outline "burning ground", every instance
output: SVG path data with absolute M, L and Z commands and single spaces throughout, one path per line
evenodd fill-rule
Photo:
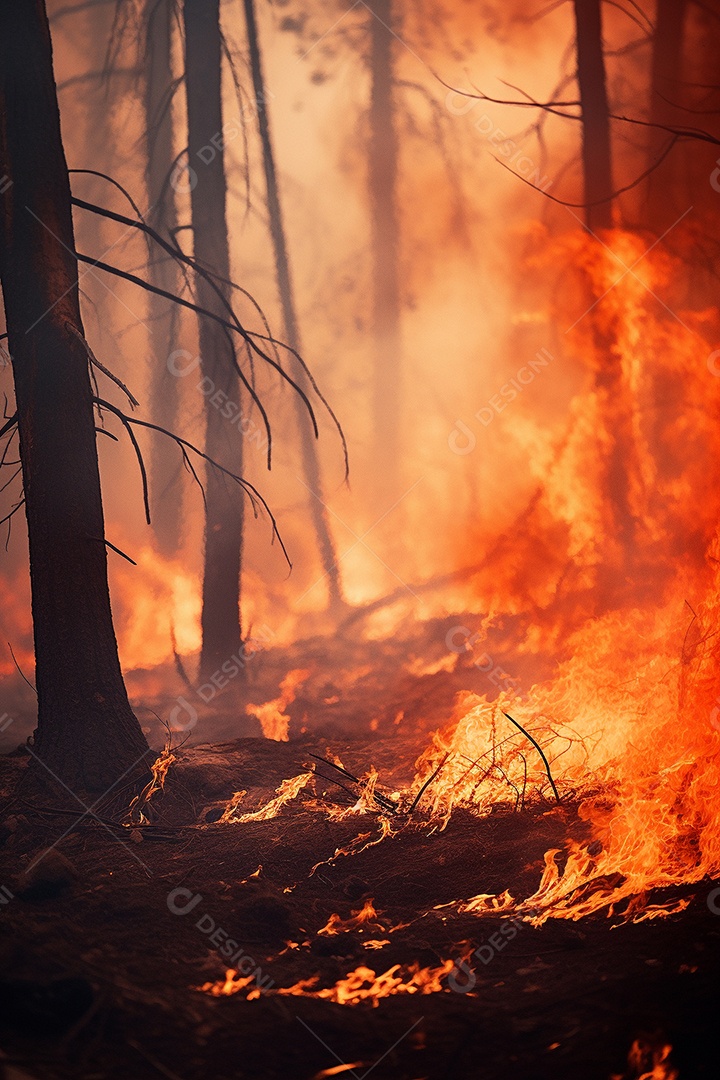
M 29 736 L 37 718 L 25 535 L 14 528 L 2 572 L 3 674 L 0 857 L 0 1073 L 8 1080 L 372 1076 L 414 1080 L 458 1076 L 561 1080 L 698 1080 L 717 1075 L 716 991 L 720 941 L 719 363 L 717 285 L 719 191 L 716 75 L 720 38 L 711 5 L 689 5 L 682 85 L 667 80 L 684 57 L 651 59 L 649 46 L 671 44 L 649 23 L 636 43 L 619 7 L 604 5 L 612 109 L 633 114 L 638 143 L 612 112 L 617 194 L 592 197 L 594 173 L 583 160 L 583 194 L 574 158 L 594 142 L 573 99 L 576 37 L 569 5 L 549 5 L 550 22 L 523 17 L 525 5 L 448 5 L 455 30 L 476 40 L 471 50 L 418 5 L 409 5 L 391 81 L 421 98 L 398 111 L 392 236 L 368 242 L 376 207 L 382 137 L 364 138 L 388 110 L 371 108 L 366 38 L 389 28 L 361 3 L 335 43 L 298 62 L 305 19 L 283 18 L 270 66 L 298 297 L 307 362 L 342 419 L 354 487 L 343 487 L 337 430 L 319 408 L 321 456 L 302 479 L 297 464 L 309 439 L 272 370 L 257 375 L 278 438 L 271 475 L 259 401 L 244 418 L 200 371 L 203 323 L 179 313 L 158 347 L 126 271 L 112 304 L 101 281 L 87 280 L 101 373 L 165 403 L 182 430 L 202 445 L 208 423 L 232 446 L 246 434 L 243 470 L 271 506 L 287 548 L 269 544 L 268 517 L 241 525 L 242 571 L 226 559 L 232 589 L 242 584 L 227 649 L 203 658 L 204 499 L 176 461 L 154 460 L 146 492 L 145 441 L 119 443 L 123 414 L 104 404 L 102 449 L 114 622 L 133 710 L 151 747 L 152 779 L 135 785 L 124 775 L 96 803 L 58 781 Z M 63 108 L 69 144 L 96 186 L 103 233 L 77 210 L 82 251 L 114 251 L 122 265 L 150 268 L 144 237 L 135 228 L 113 178 L 135 193 L 145 185 L 145 162 L 124 148 L 141 135 L 139 90 Z M 232 271 L 239 314 L 264 342 L 266 326 L 246 287 L 279 326 L 265 220 L 248 202 L 267 159 L 243 158 L 244 119 L 207 135 L 213 162 L 227 133 Z M 109 21 L 103 36 L 86 16 L 90 84 L 114 40 L 118 62 L 134 71 L 136 38 Z M 651 89 L 653 105 L 683 96 L 682 129 L 660 108 L 668 149 L 646 144 L 637 99 Z M 503 98 L 460 93 L 427 66 L 447 56 L 472 60 L 468 86 L 496 81 Z M 502 78 L 541 100 L 563 98 L 524 132 Z M 65 89 L 73 95 L 83 34 L 54 30 Z M 357 37 L 350 108 L 336 67 Z M 173 187 L 181 236 L 191 220 L 193 187 Z M 436 161 L 426 151 L 430 120 L 442 129 Z M 243 32 L 238 10 L 225 4 L 225 30 Z M 11 415 L 2 459 L 15 468 Z M 135 362 L 145 352 L 160 360 L 152 376 Z M 336 22 L 307 31 L 319 46 Z M 189 144 L 180 105 L 176 148 Z M 279 4 L 266 7 L 264 33 L 272 29 Z
M 575 760 L 582 735 L 540 725 L 521 689 L 544 666 L 537 656 L 508 673 L 507 652 L 522 630 L 521 620 L 497 620 L 467 645 L 470 616 L 402 627 L 389 642 L 312 641 L 258 655 L 252 680 L 224 715 L 229 730 L 245 714 L 245 739 L 180 747 L 188 732 L 173 733 L 174 751 L 159 756 L 153 789 L 129 807 L 120 790 L 83 815 L 50 788 L 41 805 L 24 788 L 26 753 L 3 758 L 3 790 L 12 802 L 2 831 L 2 952 L 14 980 L 3 982 L 2 1045 L 13 1067 L 35 1077 L 194 1077 L 375 1075 L 382 1077 L 496 1076 L 665 1078 L 715 1076 L 714 994 L 720 943 L 719 904 L 695 843 L 685 865 L 677 861 L 688 847 L 677 802 L 693 788 L 687 780 L 667 814 L 642 813 L 643 772 L 632 802 L 605 778 L 616 762 L 595 770 L 590 740 Z M 622 830 L 630 809 L 636 815 L 631 845 Z M 212 720 L 217 725 L 226 696 L 220 695 Z M 527 736 L 502 711 L 526 722 Z M 549 773 L 529 734 L 546 754 Z M 665 778 L 654 777 L 656 798 Z

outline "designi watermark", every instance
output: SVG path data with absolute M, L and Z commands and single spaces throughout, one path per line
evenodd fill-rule
M 509 169 L 515 172 L 533 186 L 544 192 L 550 188 L 552 181 L 547 175 L 543 177 L 534 160 L 525 153 L 523 147 L 500 128 L 490 116 L 485 113 L 474 121 L 473 127 L 488 143 L 491 148 Z M 480 99 L 451 90 L 446 96 L 445 103 L 448 112 L 457 117 L 467 115 L 480 105 Z
M 545 347 L 536 353 L 534 358 L 520 368 L 514 377 L 500 387 L 498 391 L 488 399 L 487 404 L 477 411 L 473 417 L 487 428 L 497 415 L 501 414 L 537 377 L 540 372 L 549 366 L 555 357 Z M 477 444 L 477 438 L 473 430 L 463 421 L 458 419 L 448 437 L 448 446 L 455 455 L 464 456 L 472 452 Z
M 487 679 L 496 687 L 507 694 L 514 695 L 517 701 L 521 700 L 519 689 L 520 683 L 518 679 L 512 677 L 502 669 L 488 653 L 484 653 L 473 662 L 473 666 L 486 675 Z M 460 654 L 473 651 L 474 644 L 481 640 L 481 635 L 462 625 L 458 625 L 447 631 L 445 642 L 449 651 Z
M 218 153 L 222 151 L 242 134 L 244 126 L 253 121 L 257 115 L 260 105 L 264 105 L 275 96 L 267 90 L 264 97 L 250 100 L 243 107 L 239 117 L 224 123 L 221 130 L 213 135 L 206 144 L 196 151 L 193 159 L 178 161 L 170 177 L 170 184 L 177 193 L 186 194 L 194 190 L 198 182 L 198 170 L 202 166 L 206 167 L 214 160 Z
M 514 917 L 504 921 L 499 930 L 489 935 L 474 951 L 471 956 L 486 966 L 514 939 L 522 928 L 528 925 L 525 919 L 518 917 Z M 477 983 L 477 974 L 474 968 L 470 966 L 469 959 L 456 960 L 455 966 L 448 978 L 448 985 L 455 992 L 465 994 L 473 990 Z M 528 911 L 530 916 L 537 913 L 533 911 Z
M 203 376 L 195 386 L 198 391 L 221 415 L 240 431 L 243 436 L 263 451 L 267 449 L 267 437 L 265 431 L 250 417 L 244 414 L 240 406 L 224 391 L 216 386 L 215 382 L 207 376 Z M 185 378 L 201 366 L 201 357 L 183 349 L 171 352 L 167 360 L 168 371 L 177 378 Z
M 195 692 L 204 704 L 208 704 L 217 694 L 241 674 L 252 658 L 269 646 L 275 638 L 275 633 L 266 625 L 262 625 L 254 635 L 243 643 L 240 649 L 227 660 L 210 676 L 208 681 L 196 688 Z M 195 727 L 200 716 L 194 705 L 183 696 L 178 696 L 169 716 L 169 728 L 175 731 L 188 731 Z
M 243 975 L 252 977 L 261 993 L 265 992 L 274 986 L 274 980 L 263 973 L 261 968 L 236 940 L 232 939 L 227 931 L 217 924 L 216 920 L 208 913 L 202 913 L 194 925 L 202 934 L 206 935 L 212 948 L 236 970 Z M 167 906 L 169 911 L 176 916 L 185 916 L 196 910 L 203 900 L 202 895 L 184 887 L 176 887 L 167 895 Z

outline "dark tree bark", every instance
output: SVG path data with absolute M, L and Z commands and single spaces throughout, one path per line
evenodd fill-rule
M 388 487 L 394 487 L 399 470 L 401 438 L 400 427 L 400 405 L 402 389 L 402 348 L 400 322 L 401 303 L 398 265 L 399 251 L 399 226 L 397 206 L 398 141 L 394 120 L 394 17 L 393 0 L 372 0 L 368 5 L 371 85 L 369 166 L 369 189 L 372 223 L 373 279 L 373 330 L 375 353 L 374 395 L 373 404 L 375 423 L 375 459 L 378 480 L 383 478 Z
M 185 66 L 188 121 L 188 150 L 192 187 L 191 200 L 195 258 L 203 266 L 228 282 L 230 273 L 226 209 L 226 183 L 224 163 L 221 82 L 221 42 L 219 0 L 184 0 Z M 208 678 L 239 650 L 241 643 L 240 583 L 244 509 L 241 495 L 230 488 L 227 479 L 210 466 L 206 471 L 206 522 L 201 624 L 202 628 L 201 677 Z M 227 399 L 240 408 L 242 400 L 228 334 L 215 321 L 199 317 L 199 336 L 202 376 L 207 380 L 206 453 L 236 474 L 242 475 L 242 439 L 237 429 L 221 413 Z M 201 277 L 197 286 L 199 305 L 225 317 L 227 313 L 213 289 Z
M 585 218 L 588 228 L 593 231 L 612 227 L 612 210 L 610 198 L 612 194 L 612 176 L 609 111 L 603 50 L 600 0 L 574 0 L 576 29 L 577 73 L 582 115 L 582 152 L 584 187 Z
M 301 353 L 301 340 L 294 298 L 294 293 L 271 134 L 255 10 L 254 0 L 244 0 L 250 60 L 266 184 L 268 213 L 283 320 L 285 341 L 297 352 Z M 337 608 L 343 605 L 341 580 L 336 548 L 329 524 L 316 445 L 303 401 L 298 395 L 294 395 L 301 441 L 303 469 L 307 485 L 311 490 L 309 503 L 324 569 L 327 575 L 330 607 Z M 312 388 L 303 370 L 297 373 L 297 380 L 304 393 L 309 394 Z
M 684 31 L 687 8 L 686 0 L 657 0 L 651 62 L 650 120 L 657 125 L 687 124 L 688 117 L 682 110 L 684 96 L 681 75 Z M 684 155 L 682 148 L 676 145 L 658 168 L 648 176 L 646 193 L 645 217 L 648 225 L 661 233 L 677 218 Z M 652 166 L 662 154 L 670 137 L 668 133 L 658 129 L 650 129 L 648 137 L 648 167 Z
M 610 609 L 623 600 L 637 545 L 637 525 L 631 505 L 631 479 L 639 475 L 633 427 L 633 400 L 625 381 L 615 326 L 600 307 L 603 299 L 588 281 L 588 295 L 594 295 L 595 305 L 588 314 L 596 360 L 595 385 L 604 437 L 605 452 L 603 484 L 608 518 L 607 531 L 608 544 L 598 571 L 596 594 L 599 611 Z M 612 177 L 610 128 L 602 34 L 601 0 L 574 0 L 577 40 L 577 72 L 582 114 L 582 151 L 586 226 L 592 232 L 612 228 Z
M 61 138 L 49 29 L 43 0 L 16 0 L 0 4 L 0 177 L 7 177 L 0 203 L 0 276 L 13 366 L 29 546 L 39 717 L 33 753 L 74 790 L 106 790 L 145 761 L 150 750 L 129 704 L 121 672 L 110 607 L 103 514 L 88 356 L 83 340 L 68 174 Z
M 149 224 L 167 238 L 177 223 L 174 190 L 169 181 L 175 157 L 171 103 L 173 80 L 171 51 L 174 4 L 169 0 L 147 0 L 146 11 L 144 104 L 146 135 L 146 182 Z M 180 403 L 180 382 L 168 368 L 168 358 L 175 348 L 177 312 L 163 297 L 149 293 L 148 306 L 151 360 L 150 407 L 155 421 L 168 430 L 176 430 Z M 157 439 L 152 444 L 150 464 L 151 483 L 154 495 L 153 526 L 159 550 L 170 557 L 177 552 L 181 531 L 182 507 L 182 467 L 174 446 L 169 440 Z M 179 283 L 176 264 L 151 241 L 149 245 L 149 281 L 155 287 L 176 295 Z

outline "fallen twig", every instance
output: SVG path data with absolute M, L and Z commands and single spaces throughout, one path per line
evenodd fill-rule
M 550 765 L 542 748 L 532 735 L 518 722 L 511 716 L 503 710 L 501 710 L 506 717 L 517 727 L 536 748 L 544 764 L 548 778 L 557 802 L 560 803 L 560 797 L 551 773 Z
M 408 816 L 411 816 L 425 791 L 438 775 L 446 763 L 450 755 L 450 751 L 448 751 L 443 759 L 432 774 L 421 787 L 412 803 L 408 812 Z
M 321 756 L 311 753 L 310 756 L 333 768 L 358 785 L 361 789 L 365 787 L 362 781 L 343 767 Z M 387 797 L 374 791 L 372 796 L 378 804 L 386 810 L 396 813 L 398 808 L 397 804 Z

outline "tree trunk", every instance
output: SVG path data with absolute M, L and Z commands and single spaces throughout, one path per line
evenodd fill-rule
M 199 263 L 226 281 L 230 279 L 224 159 L 221 84 L 221 43 L 219 0 L 184 0 L 185 64 L 188 122 L 188 152 L 193 186 L 191 196 L 194 254 Z M 243 493 L 210 465 L 206 471 L 206 510 L 200 675 L 207 679 L 238 651 L 241 645 L 240 584 L 243 525 Z M 240 409 L 242 400 L 228 334 L 215 321 L 199 317 L 199 337 L 201 364 L 207 403 L 205 453 L 240 476 L 242 472 L 242 441 L 237 429 L 221 413 L 228 399 Z M 208 283 L 200 278 L 197 287 L 199 305 L 226 316 L 227 312 Z
M 285 341 L 297 352 L 301 353 L 301 341 L 294 299 L 294 293 L 271 135 L 255 10 L 254 0 L 244 0 L 250 59 L 266 183 L 268 213 L 273 246 L 277 281 L 282 311 Z M 309 503 L 324 569 L 327 575 L 330 608 L 342 607 L 343 599 L 338 558 L 325 503 L 319 461 L 314 435 L 309 424 L 306 409 L 299 395 L 295 395 L 296 410 L 300 432 L 303 469 L 307 485 L 310 489 Z M 305 372 L 301 368 L 295 377 L 305 393 L 309 394 L 311 388 Z
M 107 576 L 107 560 L 91 384 L 81 321 L 68 174 L 61 138 L 49 29 L 43 0 L 19 0 L 0 4 L 0 176 L 7 176 L 0 204 L 0 273 L 14 376 L 29 545 L 38 704 L 38 722 L 34 751 L 39 760 L 74 790 L 106 790 L 147 761 L 148 745 L 130 707 L 122 677 L 111 613 Z
M 682 112 L 684 94 L 681 74 L 685 19 L 687 8 L 686 0 L 657 0 L 651 66 L 650 120 L 657 125 L 685 124 L 688 116 Z M 678 210 L 680 194 L 679 190 L 684 154 L 681 146 L 676 145 L 658 168 L 649 175 L 647 183 L 647 202 L 644 208 L 648 225 L 659 233 L 669 227 L 684 207 Z M 652 166 L 658 160 L 670 138 L 668 133 L 658 129 L 650 129 L 648 143 L 648 165 Z
M 374 398 L 376 478 L 390 490 L 396 487 L 399 470 L 401 435 L 399 428 L 402 384 L 402 362 L 400 320 L 400 290 L 398 270 L 399 228 L 397 208 L 398 142 L 394 122 L 394 17 L 392 0 L 370 0 L 369 11 L 371 91 L 370 110 L 369 189 L 372 222 L 373 280 L 373 330 L 375 353 Z
M 146 182 L 149 224 L 167 238 L 177 223 L 174 192 L 169 179 L 175 156 L 174 149 L 171 98 L 173 78 L 171 56 L 173 15 L 174 5 L 168 0 L 148 0 L 146 10 L 144 107 L 146 136 Z M 180 403 L 180 380 L 169 371 L 168 358 L 175 348 L 177 310 L 162 297 L 150 293 L 148 299 L 151 369 L 150 406 L 154 421 L 169 430 L 176 430 Z M 170 440 L 159 438 L 152 441 L 150 473 L 153 496 L 153 525 L 158 548 L 164 555 L 173 556 L 178 549 L 182 517 L 182 465 L 175 446 Z M 176 264 L 151 241 L 149 245 L 148 280 L 155 287 L 176 295 L 179 283 Z
M 582 151 L 584 186 L 585 220 L 590 231 L 612 227 L 612 210 L 610 198 L 612 194 L 612 178 L 609 113 L 603 50 L 600 0 L 574 0 L 576 27 L 577 73 L 582 115 Z

